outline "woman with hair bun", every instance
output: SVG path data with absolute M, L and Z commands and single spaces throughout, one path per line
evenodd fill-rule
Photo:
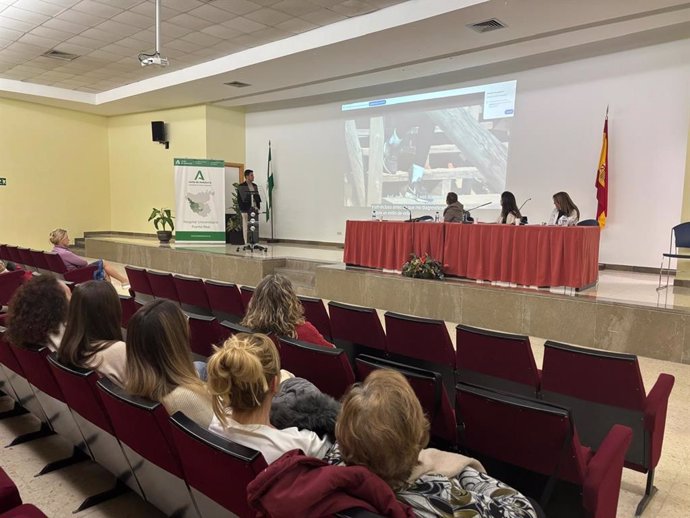
M 129 321 L 127 330 L 126 353 L 125 388 L 130 394 L 161 402 L 169 414 L 181 411 L 201 426 L 208 427 L 211 421 L 212 413 L 211 399 L 204 384 L 199 378 L 193 362 L 189 345 L 189 329 L 186 317 L 179 307 L 170 300 L 157 299 L 140 308 Z
M 207 387 L 213 398 L 213 418 L 208 430 L 240 444 L 260 451 L 269 465 L 290 450 L 299 449 L 309 456 L 323 458 L 332 445 L 328 439 L 321 439 L 314 432 L 295 428 L 277 429 L 270 425 L 271 403 L 280 386 L 280 359 L 275 344 L 267 335 L 239 333 L 227 339 L 209 360 L 207 367 L 208 376 Z

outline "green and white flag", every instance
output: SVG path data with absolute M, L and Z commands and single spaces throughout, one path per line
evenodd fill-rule
M 223 160 L 214 160 L 175 158 L 174 163 L 176 195 L 176 231 L 175 238 L 177 244 L 225 244 L 225 177 Z
M 268 199 L 266 213 L 266 221 L 268 222 L 271 216 L 272 206 L 272 195 L 274 187 L 274 177 L 272 168 L 271 145 L 269 140 L 268 162 L 267 171 L 267 183 Z

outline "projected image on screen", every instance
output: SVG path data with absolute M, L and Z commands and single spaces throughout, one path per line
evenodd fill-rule
M 345 120 L 345 135 L 349 165 L 345 180 L 345 206 L 369 206 L 378 204 L 415 206 L 444 205 L 447 192 L 455 191 L 465 206 L 489 202 L 497 203 L 501 192 L 505 189 L 510 130 L 514 109 L 516 81 L 352 103 L 342 106 L 342 111 L 354 116 Z

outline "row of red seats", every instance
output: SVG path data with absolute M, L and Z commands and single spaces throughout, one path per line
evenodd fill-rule
M 47 518 L 45 514 L 41 512 L 38 508 L 31 504 L 24 504 L 17 488 L 15 484 L 0 466 L 0 518 Z
M 74 283 L 79 283 L 91 280 L 97 267 L 93 264 L 86 267 L 68 270 L 60 256 L 55 253 L 35 250 L 12 245 L 0 244 L 0 260 L 9 261 L 22 266 L 26 269 L 33 269 L 37 271 L 49 271 L 54 273 L 65 280 Z

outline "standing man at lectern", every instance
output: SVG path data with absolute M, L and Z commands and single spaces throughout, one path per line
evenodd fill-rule
M 238 186 L 238 203 L 242 218 L 242 222 L 243 236 L 245 243 L 248 243 L 248 230 L 249 212 L 254 211 L 258 214 L 260 208 L 261 200 L 257 186 L 254 182 L 254 172 L 250 168 L 244 171 L 245 181 Z

